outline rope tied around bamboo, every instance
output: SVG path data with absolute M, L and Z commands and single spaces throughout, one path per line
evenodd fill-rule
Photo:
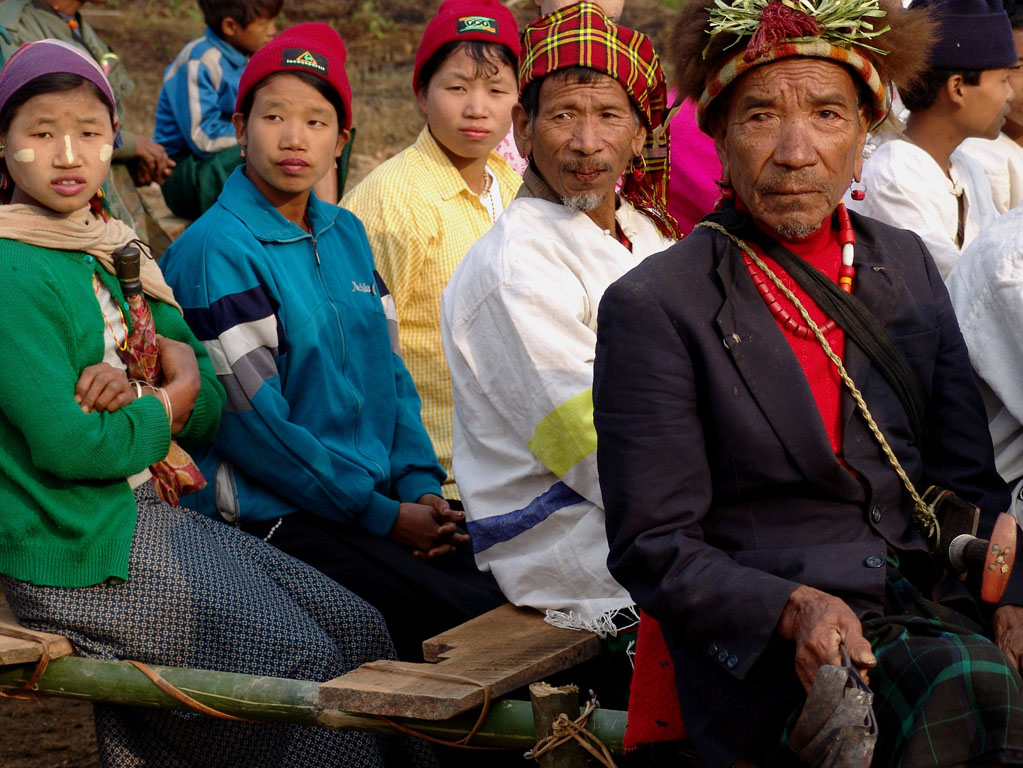
M 0 691 L 0 699 L 25 700 L 34 700 L 34 696 L 26 696 L 20 694 L 38 690 L 38 682 L 49 665 L 50 659 L 49 649 L 46 641 L 33 633 L 9 627 L 2 627 L 0 631 L 0 636 L 30 641 L 38 644 L 41 650 L 40 657 L 32 674 L 20 686 L 15 692 L 10 694 Z M 250 720 L 225 713 L 205 705 L 188 695 L 166 680 L 147 665 L 137 661 L 128 660 L 127 663 L 133 665 L 165 693 L 195 711 L 214 717 L 227 720 L 250 722 Z
M 144 663 L 132 660 L 125 661 L 139 670 L 163 692 L 195 711 L 215 718 L 239 722 L 256 722 L 249 719 L 229 714 L 208 706 L 202 703 L 185 693 L 165 679 L 161 675 Z
M 585 728 L 589 718 L 598 707 L 595 700 L 591 699 L 586 705 L 582 713 L 573 721 L 564 713 L 559 714 L 552 724 L 552 734 L 540 739 L 532 749 L 525 753 L 525 759 L 537 759 L 574 740 L 599 763 L 607 768 L 617 768 L 610 752 L 600 739 Z
M 0 635 L 36 643 L 41 647 L 40 657 L 33 672 L 28 679 L 24 680 L 19 688 L 11 695 L 0 690 L 0 698 L 25 701 L 34 700 L 34 696 L 19 695 L 26 692 L 38 690 L 38 681 L 46 670 L 50 660 L 49 650 L 46 641 L 32 633 L 7 627 L 0 630 Z

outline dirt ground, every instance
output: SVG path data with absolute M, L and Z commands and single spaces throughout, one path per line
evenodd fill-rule
M 440 4 L 439 0 L 285 0 L 283 27 L 306 21 L 325 21 L 340 30 L 348 48 L 347 70 L 353 90 L 353 123 L 357 132 L 353 145 L 349 185 L 357 182 L 377 164 L 412 143 L 424 124 L 411 93 L 411 75 L 416 47 L 426 24 Z M 137 86 L 128 102 L 127 127 L 151 135 L 157 97 L 164 69 L 184 44 L 202 33 L 203 23 L 193 0 L 172 0 L 168 2 L 109 0 L 102 6 L 87 4 L 84 11 L 101 36 L 127 63 Z M 663 50 L 669 31 L 670 12 L 653 0 L 628 0 L 621 22 L 649 34 L 658 50 Z M 509 4 L 521 22 L 528 22 L 535 14 L 534 0 L 512 0 Z
M 0 698 L 0 767 L 5 768 L 99 768 L 91 703 L 61 699 L 43 699 L 20 701 Z M 0 593 L 0 608 L 5 605 L 2 593 Z
M 353 90 L 353 121 L 357 132 L 352 155 L 349 185 L 358 181 L 376 165 L 411 143 L 423 125 L 412 97 L 410 82 L 415 50 L 425 24 L 439 5 L 441 0 L 286 0 L 282 27 L 305 21 L 328 21 L 340 31 L 348 47 L 347 67 Z M 183 45 L 202 33 L 203 23 L 194 0 L 109 0 L 102 4 L 89 3 L 84 9 L 87 17 L 102 37 L 126 62 L 137 86 L 127 105 L 126 127 L 152 136 L 155 107 L 163 71 Z M 94 768 L 99 765 L 90 704 L 62 699 L 44 699 L 24 702 L 0 699 L 0 768 Z M 664 51 L 672 14 L 653 0 L 628 0 L 622 22 L 650 34 L 658 51 Z M 513 0 L 509 2 L 521 23 L 529 20 L 535 12 L 532 0 Z

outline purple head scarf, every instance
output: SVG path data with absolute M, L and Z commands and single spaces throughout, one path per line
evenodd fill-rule
M 67 43 L 51 39 L 23 44 L 7 61 L 0 73 L 0 112 L 15 92 L 31 81 L 43 75 L 54 73 L 67 73 L 79 75 L 95 85 L 105 97 L 112 109 L 116 110 L 116 102 L 112 88 L 99 65 L 83 51 Z M 114 147 L 120 147 L 122 142 L 119 130 L 114 140 Z

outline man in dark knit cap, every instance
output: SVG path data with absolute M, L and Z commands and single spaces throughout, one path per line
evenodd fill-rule
M 846 199 L 850 209 L 916 233 L 924 240 L 943 278 L 947 278 L 964 248 L 998 216 L 982 164 L 956 149 L 967 138 L 997 139 L 1013 97 L 1008 68 L 1018 64 L 1011 26 L 1001 0 L 913 0 L 911 8 L 928 8 L 939 21 L 938 39 L 930 54 L 928 68 L 915 83 L 899 92 L 909 112 L 905 134 L 889 136 L 865 163 L 863 172 L 864 200 Z
M 995 470 L 984 410 L 947 294 L 933 261 L 918 236 L 844 210 L 841 195 L 859 171 L 867 130 L 885 119 L 890 85 L 906 88 L 923 68 L 934 27 L 927 13 L 889 1 L 694 0 L 682 8 L 670 48 L 679 93 L 698 101 L 698 123 L 716 140 L 726 204 L 670 250 L 647 259 L 605 290 L 599 309 L 593 395 L 598 470 L 609 539 L 608 568 L 644 612 L 638 637 L 638 674 L 650 615 L 662 628 L 688 737 L 707 768 L 727 767 L 744 758 L 757 764 L 868 765 L 903 766 L 1023 764 L 1023 688 L 1017 668 L 1023 645 L 1023 573 L 996 569 L 1005 592 L 981 592 L 976 576 L 964 582 L 942 564 L 937 546 L 959 529 L 923 499 L 931 485 L 951 490 L 979 508 L 979 534 L 990 537 L 996 518 L 1014 534 L 1007 489 Z
M 990 186 L 996 212 L 1001 214 L 1023 203 L 1023 4 L 1013 0 L 1004 0 L 1004 5 L 1011 25 L 1017 58 L 1016 64 L 1009 68 L 1009 84 L 1013 91 L 1013 97 L 999 136 L 994 141 L 984 138 L 969 138 L 957 149 L 980 163 Z

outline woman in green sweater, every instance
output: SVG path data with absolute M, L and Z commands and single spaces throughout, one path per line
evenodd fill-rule
M 225 398 L 208 355 L 189 330 L 155 262 L 143 259 L 142 282 L 152 313 L 165 380 L 159 389 L 130 382 L 118 352 L 127 346 L 131 319 L 113 269 L 112 252 L 134 240 L 134 232 L 96 206 L 95 194 L 106 177 L 117 138 L 114 95 L 100 68 L 70 45 L 45 40 L 20 48 L 0 73 L 0 191 L 11 203 L 0 207 L 0 347 L 5 351 L 0 370 L 0 588 L 20 621 L 31 628 L 67 635 L 80 655 L 184 667 L 316 680 L 333 678 L 366 661 L 394 656 L 385 626 L 375 610 L 321 574 L 241 531 L 164 503 L 155 493 L 149 467 L 167 456 L 172 437 L 186 449 L 213 439 Z M 201 715 L 97 704 L 96 718 L 101 760 L 106 766 L 371 766 L 416 764 L 430 757 L 404 740 L 278 724 L 230 722 Z

